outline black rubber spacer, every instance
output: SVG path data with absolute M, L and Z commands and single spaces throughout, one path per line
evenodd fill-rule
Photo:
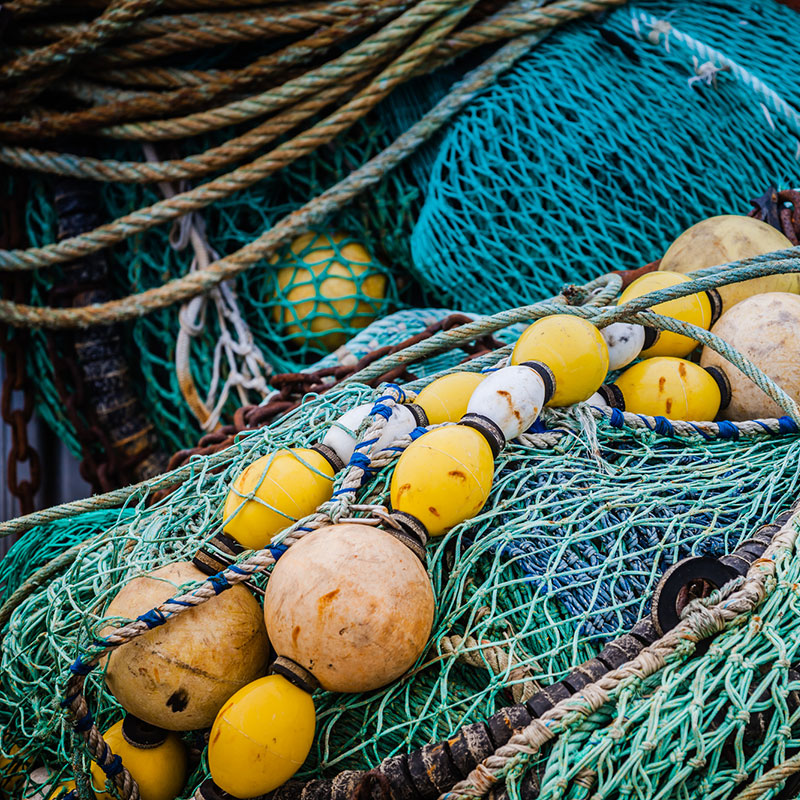
M 336 474 L 344 468 L 345 464 L 333 449 L 322 443 L 316 443 L 309 448 L 320 454 L 330 465 Z
M 677 607 L 681 593 L 692 584 L 702 581 L 715 589 L 721 588 L 725 583 L 738 576 L 736 570 L 714 558 L 706 556 L 697 556 L 684 559 L 673 565 L 665 572 L 655 590 L 652 600 L 651 618 L 657 631 L 661 636 L 679 624 L 681 610 Z
M 238 800 L 234 796 L 224 791 L 214 783 L 213 779 L 210 777 L 201 783 L 198 792 L 200 797 L 204 800 Z
M 705 369 L 711 376 L 717 384 L 721 396 L 720 409 L 727 408 L 731 400 L 731 384 L 726 374 L 720 367 L 705 367 Z
M 552 398 L 557 388 L 555 375 L 549 367 L 544 363 L 540 361 L 525 361 L 519 365 L 528 367 L 539 374 L 545 386 L 545 393 L 544 404 L 546 405 Z
M 706 291 L 711 307 L 711 320 L 709 328 L 713 326 L 717 322 L 721 315 L 723 309 L 721 297 L 717 289 L 712 288 Z
M 194 566 L 207 575 L 214 575 L 228 567 L 244 549 L 238 542 L 222 531 L 218 531 L 211 539 L 199 548 L 192 560 Z
M 498 458 L 497 457 L 506 444 L 505 437 L 501 430 L 492 420 L 485 416 L 473 413 L 468 413 L 462 417 L 458 424 L 475 429 L 485 437 L 491 449 L 494 458 Z
M 427 568 L 427 553 L 425 548 L 429 537 L 427 529 L 423 523 L 412 515 L 404 512 L 394 510 L 389 514 L 399 526 L 400 530 L 393 529 L 388 527 L 382 529 L 396 538 L 409 548 L 419 559 Z
M 162 728 L 152 725 L 129 713 L 123 719 L 122 730 L 123 738 L 130 744 L 135 747 L 143 749 L 149 749 L 157 747 L 165 742 L 168 735 L 168 731 Z
M 413 403 L 404 405 L 411 412 L 414 417 L 418 427 L 426 427 L 430 424 L 425 410 L 419 405 Z
M 604 384 L 599 387 L 598 392 L 610 407 L 621 411 L 625 411 L 625 400 L 622 392 L 616 384 Z
M 643 351 L 653 347 L 660 337 L 661 333 L 659 330 L 650 327 L 644 326 L 645 335 L 642 350 Z
M 278 656 L 269 669 L 269 674 L 276 674 L 285 678 L 294 685 L 310 694 L 319 687 L 319 683 L 312 673 L 291 659 L 284 656 Z

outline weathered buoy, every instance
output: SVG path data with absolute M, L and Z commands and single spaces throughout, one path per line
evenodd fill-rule
M 614 371 L 626 366 L 636 359 L 645 347 L 646 337 L 646 331 L 643 326 L 631 323 L 620 322 L 610 324 L 600 331 L 603 338 L 608 348 L 609 356 L 609 370 Z
M 334 468 L 322 454 L 312 449 L 294 448 L 276 452 L 258 459 L 250 464 L 234 481 L 223 508 L 224 531 L 246 549 L 260 549 L 267 545 L 274 535 L 295 521 L 314 512 L 317 507 L 332 497 Z M 255 497 L 247 499 L 252 492 Z
M 633 413 L 654 416 L 661 416 L 675 420 L 698 421 L 710 421 L 716 417 L 723 399 L 718 381 L 724 381 L 724 377 L 714 376 L 695 363 L 674 357 L 656 357 L 641 361 L 629 367 L 613 384 L 622 392 L 625 410 Z
M 493 452 L 484 435 L 471 427 L 456 425 L 431 430 L 412 443 L 402 454 L 395 467 L 390 484 L 390 495 L 393 509 L 413 516 L 425 526 L 430 536 L 438 536 L 478 513 L 488 498 L 494 471 Z
M 661 261 L 659 269 L 681 273 L 686 273 L 792 247 L 790 240 L 768 223 L 750 217 L 734 215 L 720 215 L 701 221 L 684 231 L 668 248 Z M 719 287 L 718 291 L 721 299 L 723 312 L 750 296 L 770 292 L 785 292 L 800 293 L 800 273 L 767 276 Z
M 325 527 L 303 537 L 279 558 L 268 583 L 264 603 L 264 617 L 277 655 L 289 658 L 310 672 L 326 690 L 341 692 L 364 692 L 384 686 L 407 671 L 425 648 L 433 621 L 434 597 L 425 567 L 409 548 L 386 531 L 361 524 L 339 524 Z
M 800 401 L 800 296 L 783 292 L 772 292 L 753 296 L 743 300 L 723 314 L 711 331 L 751 361 L 773 380 L 795 401 Z M 737 421 L 784 416 L 785 412 L 747 377 L 724 358 L 709 347 L 704 347 L 700 363 L 707 367 L 716 366 L 725 370 L 731 385 L 731 402 L 722 414 L 727 419 Z
M 48 796 L 48 800 L 78 800 L 76 784 L 75 780 L 69 780 L 58 783 Z
M 512 352 L 511 363 L 517 365 L 530 361 L 537 361 L 546 364 L 554 375 L 556 387 L 553 395 L 546 405 L 558 407 L 569 405 L 586 400 L 599 388 L 606 376 L 609 368 L 609 355 L 606 343 L 598 329 L 587 321 L 573 315 L 557 314 L 540 319 L 530 325 L 521 335 Z
M 237 585 L 115 649 L 107 659 L 106 682 L 109 689 L 126 711 L 153 725 L 169 730 L 192 730 L 210 726 L 223 703 L 240 688 L 265 673 L 269 646 L 259 603 L 243 585 Z M 191 563 L 178 561 L 126 583 L 109 605 L 105 616 L 134 619 L 174 596 L 181 585 L 204 580 L 206 576 Z M 111 633 L 112 628 L 107 626 L 101 634 Z
M 353 330 L 366 327 L 377 317 L 383 308 L 386 289 L 386 276 L 376 267 L 376 263 L 364 246 L 343 234 L 307 233 L 298 238 L 272 258 L 270 263 L 278 268 L 276 279 L 278 287 L 273 314 L 275 321 L 281 325 L 283 334 L 299 344 L 313 344 L 322 349 L 333 350 L 345 343 Z
M 209 739 L 208 756 L 210 773 L 215 786 L 236 798 L 251 798 L 263 795 L 279 787 L 295 774 L 305 760 L 312 746 L 315 727 L 315 711 L 311 695 L 279 675 L 269 675 L 248 684 L 231 697 L 220 710 L 213 724 Z
M 187 756 L 183 741 L 175 734 L 149 725 L 129 715 L 113 725 L 103 734 L 103 738 L 114 754 L 120 756 L 125 767 L 138 784 L 141 800 L 173 800 L 181 793 L 187 778 Z M 115 794 L 105 791 L 107 779 L 101 767 L 93 762 L 91 768 L 93 789 L 98 800 L 115 800 Z
M 651 309 L 655 313 L 693 324 L 708 331 L 713 321 L 713 309 L 709 295 L 704 291 L 654 305 Z M 652 292 L 682 283 L 686 283 L 692 280 L 676 272 L 650 272 L 634 280 L 620 295 L 619 302 L 621 304 Z M 662 330 L 654 344 L 641 352 L 643 358 L 662 356 L 684 357 L 693 351 L 698 343 L 693 338 L 672 332 Z
M 483 381 L 486 376 L 480 373 L 468 372 L 456 372 L 437 379 L 424 388 L 418 395 L 415 403 L 423 408 L 431 425 L 436 425 L 448 422 L 457 422 L 466 412 L 470 398 L 478 385 Z

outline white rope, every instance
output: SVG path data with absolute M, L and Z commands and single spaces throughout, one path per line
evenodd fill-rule
M 242 406 L 250 402 L 249 392 L 257 392 L 261 402 L 273 392 L 266 379 L 273 371 L 256 344 L 249 328 L 240 311 L 232 281 L 226 281 L 205 294 L 198 296 L 183 304 L 178 311 L 180 327 L 176 344 L 176 370 L 183 395 L 204 430 L 214 430 L 218 425 L 222 411 L 232 391 L 236 391 Z M 170 246 L 178 252 L 191 245 L 194 255 L 189 268 L 190 273 L 207 268 L 210 263 L 219 259 L 219 255 L 208 243 L 203 216 L 194 211 L 177 220 L 170 234 Z M 209 300 L 213 303 L 220 332 L 214 350 L 211 381 L 204 401 L 199 398 L 191 373 L 190 345 L 206 328 Z M 185 181 L 176 186 L 167 182 L 158 184 L 163 195 L 168 198 L 188 188 Z M 152 144 L 144 144 L 146 159 L 153 162 L 159 158 Z

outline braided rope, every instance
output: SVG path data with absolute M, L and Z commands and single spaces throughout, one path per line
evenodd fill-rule
M 618 689 L 633 682 L 640 683 L 666 665 L 667 661 L 689 656 L 697 643 L 724 630 L 742 615 L 752 613 L 776 585 L 776 563 L 793 553 L 798 535 L 797 525 L 799 512 L 795 512 L 776 535 L 762 557 L 754 562 L 744 578 L 732 581 L 706 599 L 694 601 L 688 605 L 679 624 L 632 660 L 554 706 L 514 735 L 505 746 L 498 749 L 474 769 L 468 777 L 440 796 L 440 800 L 469 800 L 482 797 L 508 775 L 524 769 L 546 744 L 551 742 L 569 728 L 579 724 L 613 698 Z
M 800 752 L 788 758 L 759 777 L 737 794 L 734 800 L 758 800 L 763 797 L 771 790 L 775 788 L 788 778 L 800 771 Z

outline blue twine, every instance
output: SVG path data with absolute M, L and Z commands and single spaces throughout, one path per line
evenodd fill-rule
M 393 410 L 392 408 L 379 401 L 375 403 L 369 414 L 381 416 L 387 420 L 391 417 Z
M 288 546 L 280 544 L 276 544 L 268 547 L 269 551 L 272 556 L 276 561 L 288 550 Z M 312 529 L 300 527 L 296 530 L 303 531 L 309 531 Z
M 153 609 L 141 615 L 136 618 L 136 619 L 145 623 L 149 630 L 166 623 L 168 616 L 157 609 Z
M 720 438 L 727 439 L 738 440 L 740 434 L 739 429 L 729 421 L 721 420 L 717 422 L 718 430 L 718 434 Z
M 655 425 L 653 429 L 659 434 L 672 437 L 676 434 L 670 421 L 666 417 L 660 416 L 656 416 L 654 419 Z
M 84 732 L 90 730 L 94 722 L 93 718 L 90 712 L 78 720 L 73 723 L 74 729 L 79 732 Z
M 112 778 L 121 772 L 123 768 L 121 757 L 115 753 L 108 765 L 100 764 L 101 768 L 107 776 Z M 107 750 L 108 753 L 108 746 L 106 746 Z
M 411 431 L 409 435 L 413 442 L 414 441 L 422 436 L 428 432 L 428 428 L 418 426 Z M 401 447 L 396 449 L 402 449 Z
M 625 423 L 625 419 L 623 413 L 619 409 L 613 408 L 611 412 L 610 420 L 609 421 L 612 427 L 617 428 L 622 428 Z
M 89 674 L 94 669 L 96 665 L 91 665 L 84 663 L 81 656 L 78 656 L 76 660 L 70 665 L 69 669 L 72 674 L 84 676 Z M 105 646 L 105 641 L 102 646 Z
M 792 433 L 790 434 L 798 433 L 798 428 L 794 421 L 789 416 L 783 416 L 778 419 L 780 433 L 783 434 Z
M 231 587 L 231 585 L 222 573 L 218 573 L 211 576 L 207 579 L 212 586 L 217 595 Z
M 355 487 L 351 488 L 343 488 L 338 490 L 333 493 L 333 496 L 336 497 L 348 493 L 352 493 L 356 492 L 356 488 Z

